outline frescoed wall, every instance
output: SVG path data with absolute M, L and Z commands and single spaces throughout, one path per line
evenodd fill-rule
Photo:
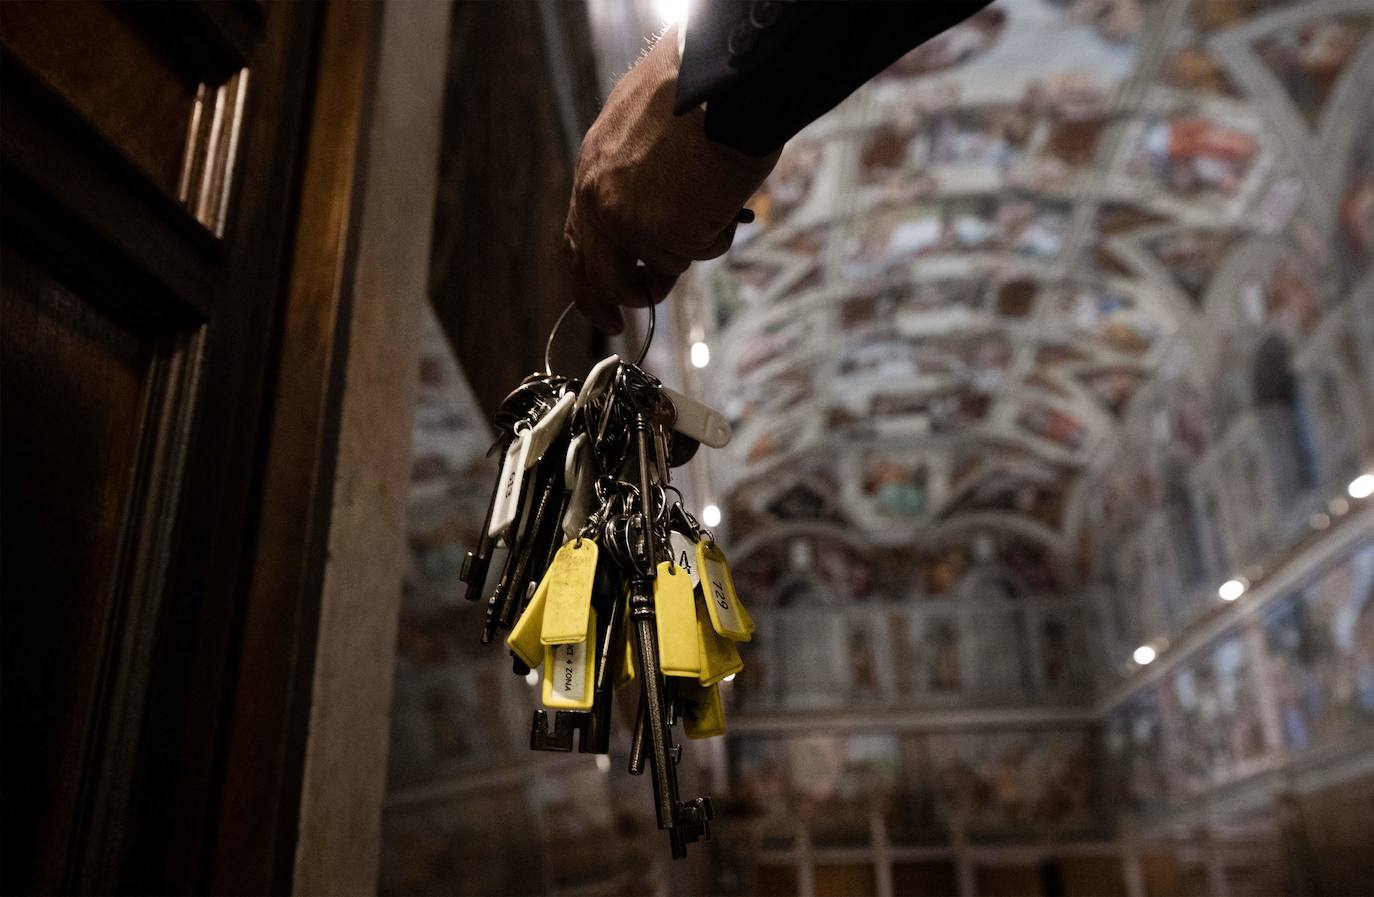
M 1280 768 L 1319 751 L 1374 743 L 1374 569 L 1374 541 L 1363 540 L 1307 575 L 1299 586 L 1272 599 L 1257 613 L 1190 654 L 1161 677 L 1117 703 L 1106 715 L 1104 741 L 1110 772 L 1110 790 L 1132 810 L 1154 815 L 1255 773 Z
M 817 734 L 790 737 L 740 736 L 731 743 L 732 793 L 745 803 L 745 812 L 776 842 L 796 837 L 803 827 L 816 845 L 869 844 L 874 817 L 881 817 L 893 844 L 915 844 L 945 841 L 954 827 L 972 837 L 992 839 L 1068 836 L 1097 830 L 1104 824 L 1095 773 L 1096 742 L 1090 730 L 1053 729 L 1036 731 L 851 734 Z
M 1331 742 L 1374 723 L 1374 546 L 1271 607 L 1264 616 L 1263 628 L 1267 675 L 1277 706 L 1285 749 L 1297 752 Z

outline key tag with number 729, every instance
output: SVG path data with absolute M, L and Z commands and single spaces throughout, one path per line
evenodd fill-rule
M 696 551 L 698 567 L 703 593 L 713 627 L 718 634 L 735 641 L 750 641 L 752 631 L 751 621 L 739 601 L 725 555 L 713 541 L 704 539 L 697 544 Z

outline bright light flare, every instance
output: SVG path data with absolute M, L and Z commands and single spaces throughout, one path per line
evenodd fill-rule
M 699 341 L 692 344 L 690 348 L 690 360 L 693 366 L 697 368 L 705 368 L 710 362 L 710 350 L 708 345 L 704 342 Z
M 1362 474 L 1351 481 L 1347 487 L 1347 492 L 1350 497 L 1356 499 L 1363 499 L 1368 497 L 1374 493 L 1374 474 Z
M 1218 590 L 1218 594 L 1221 599 L 1228 602 L 1234 601 L 1243 595 L 1246 590 L 1246 583 L 1239 579 L 1231 579 L 1222 584 Z
M 685 20 L 689 5 L 689 0 L 654 0 L 654 10 L 662 25 L 669 26 Z
M 539 682 L 539 674 L 536 670 L 532 670 L 526 674 L 524 678 L 526 682 L 529 686 L 536 686 Z
M 711 504 L 707 504 L 702 510 L 702 523 L 708 527 L 713 527 L 719 525 L 721 518 L 721 512 L 718 506 Z
M 610 767 L 610 759 L 608 755 L 603 754 L 596 755 L 595 763 L 598 770 L 604 773 L 609 771 Z
M 1132 657 L 1135 662 L 1142 666 L 1148 665 L 1156 659 L 1157 653 L 1155 649 L 1148 645 L 1140 645 L 1133 653 Z

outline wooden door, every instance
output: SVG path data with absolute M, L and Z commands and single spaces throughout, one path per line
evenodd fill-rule
M 310 292 L 309 247 L 296 222 L 334 220 L 334 239 L 347 225 L 351 181 L 313 204 L 304 187 L 309 166 L 321 164 L 310 125 L 329 71 L 329 9 L 314 4 L 257 2 L 143 3 L 72 0 L 0 3 L 0 198 L 3 210 L 0 280 L 0 457 L 3 461 L 2 649 L 3 677 L 3 892 L 270 892 L 288 889 L 301 738 L 307 707 L 314 605 L 308 588 L 321 564 L 319 482 L 327 479 L 334 435 L 329 418 L 340 372 L 330 367 L 342 333 L 338 291 Z M 323 370 L 295 377 L 303 318 L 324 354 Z M 325 137 L 349 148 L 361 127 L 355 103 Z M 275 555 L 263 561 L 262 532 L 306 533 Z M 263 483 L 274 483 L 272 519 L 264 520 Z M 337 278 L 344 250 L 331 243 L 330 275 Z M 367 50 L 366 15 L 363 23 L 350 38 Z M 282 436 L 281 418 L 308 408 Z M 348 152 L 326 160 L 352 169 Z M 346 84 L 361 104 L 357 77 Z

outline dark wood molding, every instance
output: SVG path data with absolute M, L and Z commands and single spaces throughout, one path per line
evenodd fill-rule
M 375 4 L 207 2 L 119 8 L 110 39 L 126 40 L 99 72 L 84 67 L 67 5 L 26 4 L 20 28 L 0 29 L 0 164 L 5 308 L 4 445 L 4 726 L 26 737 L 5 742 L 5 892 L 181 893 L 289 891 L 342 380 L 356 201 L 379 14 Z M 201 153 L 215 202 L 197 207 L 167 183 L 166 166 L 137 161 L 142 141 L 159 139 L 157 160 L 186 135 L 151 129 L 139 117 L 138 66 L 145 64 L 166 84 L 223 85 L 247 77 L 235 167 L 222 166 L 225 143 L 188 139 L 183 155 Z M 198 93 L 175 88 L 165 102 L 193 102 Z M 102 103 L 129 106 L 113 118 L 94 115 Z M 107 21 L 107 6 L 86 4 L 88 14 Z
M 290 891 L 334 475 L 365 158 L 381 18 L 380 4 L 343 2 L 330 4 L 325 12 L 289 281 L 286 290 L 272 408 L 242 632 L 241 652 L 227 737 L 223 793 L 215 836 L 217 857 L 209 887 L 215 893 L 285 893 Z

